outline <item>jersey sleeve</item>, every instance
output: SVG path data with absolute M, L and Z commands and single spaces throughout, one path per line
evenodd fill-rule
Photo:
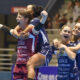
M 39 18 L 35 18 L 31 20 L 29 25 L 33 25 L 31 26 L 36 27 L 40 22 Z M 34 29 L 32 29 L 32 33 L 35 35 L 38 35 L 39 33 L 39 31 L 37 31 Z
M 40 24 L 40 22 L 39 18 L 35 18 L 31 20 L 29 25 L 33 25 L 35 27 L 39 22 Z

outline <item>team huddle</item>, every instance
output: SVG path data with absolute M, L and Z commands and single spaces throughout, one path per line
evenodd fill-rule
M 66 25 L 63 26 L 60 32 L 61 39 L 60 40 L 56 39 L 53 40 L 54 45 L 52 46 L 50 46 L 50 45 L 47 34 L 45 30 L 45 25 L 44 25 L 47 19 L 48 15 L 48 14 L 41 6 L 31 5 L 27 5 L 26 8 L 27 9 L 19 10 L 16 19 L 18 24 L 14 29 L 10 29 L 10 28 L 2 24 L 0 24 L 0 29 L 1 29 L 10 35 L 18 39 L 17 48 L 17 58 L 15 66 L 13 72 L 13 80 L 36 80 L 35 77 L 36 73 L 35 69 L 37 69 L 41 66 L 48 66 L 48 64 L 52 58 L 52 54 L 55 54 L 57 56 L 58 62 L 58 75 L 57 80 L 80 80 L 79 76 L 80 74 L 80 23 L 76 23 L 73 30 L 68 26 Z

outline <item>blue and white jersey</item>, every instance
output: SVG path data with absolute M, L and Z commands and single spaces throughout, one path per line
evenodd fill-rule
M 59 53 L 57 56 L 58 60 L 58 80 L 70 80 L 70 73 L 73 69 L 74 65 L 74 60 L 71 60 L 68 56 L 64 49 L 60 51 L 54 51 L 54 54 Z M 74 43 L 69 43 L 71 44 L 67 44 L 66 46 L 74 46 Z
M 45 26 L 43 25 L 39 32 L 38 37 L 38 41 L 37 45 L 36 52 L 39 52 L 45 56 L 46 56 L 46 60 L 49 62 L 51 60 L 52 56 L 51 48 L 49 42 L 47 34 L 45 30 Z M 34 25 L 35 27 L 39 22 L 40 24 L 40 20 L 37 18 L 33 18 L 35 19 L 31 20 L 30 24 Z
M 52 54 L 56 54 L 56 52 L 58 49 L 53 45 L 51 46 L 52 52 Z
M 35 26 L 39 23 L 40 23 L 40 19 L 39 18 L 35 18 L 31 20 L 29 24 Z
M 76 50 L 76 55 L 77 53 L 76 57 L 76 61 L 78 69 L 80 70 L 80 48 L 77 52 Z M 78 41 L 77 40 L 76 45 L 79 43 L 80 43 L 80 41 Z

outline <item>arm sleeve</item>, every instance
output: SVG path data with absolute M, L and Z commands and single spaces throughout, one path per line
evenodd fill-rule
M 43 24 L 40 23 L 40 19 L 38 18 L 33 18 L 35 19 L 31 20 L 30 24 L 33 25 L 35 30 L 38 31 L 42 28 Z
M 41 30 L 37 28 L 40 22 L 40 19 L 39 18 L 35 18 L 31 20 L 29 25 L 31 25 L 35 27 L 32 29 L 32 33 L 35 35 L 39 34 L 39 30 Z
M 35 18 L 33 19 L 32 19 L 29 25 L 33 25 L 35 27 L 32 29 L 32 33 L 35 35 L 39 34 L 39 31 L 43 26 L 44 25 L 40 23 L 40 19 L 39 18 Z
M 2 30 L 8 34 L 11 35 L 10 32 L 11 29 L 8 27 L 4 25 L 2 25 L 1 30 Z
M 35 18 L 29 23 L 32 24 L 34 27 L 35 31 L 38 31 L 42 28 L 43 24 L 41 24 L 39 18 Z
M 33 25 L 35 27 L 39 22 L 40 24 L 40 19 L 39 18 L 35 18 L 31 20 L 29 25 Z

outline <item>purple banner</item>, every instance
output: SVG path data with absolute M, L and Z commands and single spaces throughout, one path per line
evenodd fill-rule
M 53 67 L 49 66 L 50 67 L 40 67 L 39 69 L 38 76 L 38 80 L 57 80 L 57 75 L 58 71 L 57 73 L 57 67 Z

